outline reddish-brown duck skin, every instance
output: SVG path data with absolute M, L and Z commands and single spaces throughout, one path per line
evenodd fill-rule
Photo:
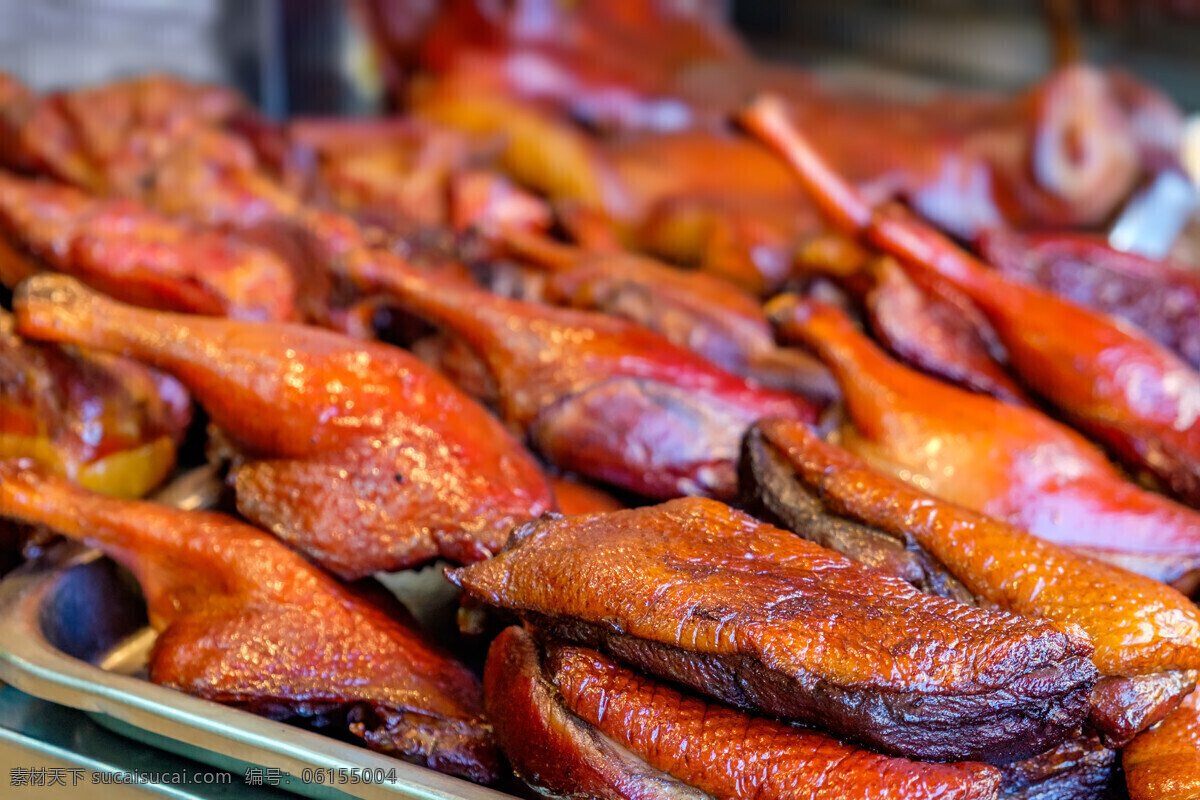
M 1194 800 L 1200 796 L 1200 692 L 1195 692 L 1157 727 L 1141 734 L 1124 750 L 1123 760 L 1130 800 Z
M 473 600 L 517 612 L 551 635 L 599 648 L 642 669 L 745 709 L 811 724 L 891 754 L 934 760 L 977 759 L 1000 762 L 1033 755 L 1066 739 L 1087 712 L 1087 697 L 1096 676 L 1091 644 L 1076 626 L 981 609 L 921 593 L 906 583 L 709 499 L 685 498 L 648 508 L 537 521 L 516 530 L 501 555 L 448 574 Z
M 982 605 L 1081 626 L 1095 645 L 1093 659 L 1102 677 L 1092 692 L 1090 721 L 1110 746 L 1120 746 L 1174 708 L 1195 682 L 1200 663 L 1200 612 L 1190 600 L 1168 586 L 1047 541 L 1005 523 L 942 500 L 876 470 L 846 450 L 821 440 L 805 426 L 786 421 L 764 421 L 755 426 L 747 436 L 747 451 L 768 450 L 795 490 L 816 498 L 823 505 L 823 513 L 891 536 L 910 549 L 920 549 L 948 570 Z M 773 493 L 769 506 L 778 512 L 780 501 L 800 508 L 806 501 L 761 473 L 763 464 L 755 463 L 757 490 Z M 830 543 L 856 558 L 853 538 Z M 794 530 L 807 537 L 817 526 L 803 520 Z
M 0 175 L 0 280 L 11 288 L 30 273 L 44 269 L 71 274 L 117 299 L 152 308 L 253 320 L 288 320 L 296 317 L 294 277 L 285 262 L 267 250 L 238 241 L 230 235 L 208 231 L 150 212 L 134 201 L 96 199 L 73 187 Z
M 1190 505 L 1200 505 L 1200 375 L 1180 358 L 1139 331 L 1035 287 L 1010 280 L 983 264 L 938 232 L 899 209 L 876 211 L 854 188 L 837 175 L 789 121 L 781 103 L 775 98 L 762 98 L 739 116 L 742 123 L 786 158 L 832 223 L 838 228 L 861 237 L 901 260 L 908 268 L 935 274 L 960 289 L 984 312 L 1007 351 L 1012 368 L 1025 383 L 1088 434 L 1100 440 L 1135 468 L 1151 474 L 1167 489 Z
M 807 421 L 815 419 L 816 406 L 800 396 L 765 388 L 725 371 L 645 327 L 608 315 L 512 300 L 457 284 L 430 279 L 420 272 L 370 258 L 347 258 L 342 266 L 356 281 L 391 293 L 400 305 L 463 341 L 491 373 L 500 415 L 517 429 L 525 431 L 534 447 L 555 466 L 654 498 L 694 494 L 729 497 L 736 491 L 736 464 L 741 434 L 757 419 L 778 416 Z
M 1032 409 L 1015 406 L 945 384 L 914 371 L 890 359 L 834 307 L 789 297 L 778 299 L 771 308 L 783 336 L 804 343 L 830 366 L 843 388 L 849 423 L 842 428 L 841 444 L 889 475 L 901 477 L 928 493 L 1006 521 L 1056 543 L 1082 548 L 1101 558 L 1189 590 L 1197 583 L 1200 566 L 1200 513 L 1127 481 L 1096 446 L 1074 431 Z
M 701 800 L 710 796 L 743 800 L 839 800 L 851 797 L 867 800 L 983 800 L 996 797 L 1000 776 L 994 768 L 975 763 L 919 763 L 862 750 L 821 733 L 750 715 L 690 696 L 618 665 L 596 651 L 552 642 L 544 659 L 532 635 L 515 626 L 502 632 L 490 649 L 484 679 L 488 714 L 495 719 L 498 740 L 518 776 L 540 795 L 557 798 L 586 796 L 611 800 Z
M 154 312 L 128 307 L 97 295 L 66 276 L 40 275 L 22 284 L 15 296 L 19 331 L 32 338 L 87 345 L 152 363 L 181 380 L 246 459 L 235 471 L 238 510 L 346 579 L 413 566 L 440 556 L 464 563 L 483 558 L 502 545 L 512 524 L 553 508 L 552 494 L 537 464 L 492 415 L 408 353 L 389 345 L 357 342 L 339 334 L 297 325 L 253 323 Z
M 480 782 L 491 782 L 499 773 L 490 728 L 483 720 L 480 685 L 470 671 L 428 641 L 419 630 L 334 580 L 270 535 L 219 513 L 176 510 L 152 503 L 104 498 L 12 462 L 0 462 L 0 513 L 9 518 L 40 525 L 97 547 L 132 571 L 143 588 L 152 625 L 160 632 L 150 657 L 149 676 L 156 683 L 275 718 L 286 719 L 320 716 L 339 722 L 373 749 Z
M 1061 233 L 1026 235 L 995 229 L 980 236 L 975 242 L 984 259 L 1004 275 L 1044 288 L 1071 301 L 1124 320 L 1140 328 L 1161 344 L 1175 352 L 1195 368 L 1200 368 L 1200 275 L 1182 265 L 1115 250 L 1102 237 Z
M 673 268 L 648 257 L 624 252 L 592 252 L 553 241 L 545 236 L 521 230 L 507 230 L 499 234 L 507 251 L 523 263 L 532 264 L 551 273 L 546 280 L 545 299 L 558 304 L 620 316 L 657 331 L 673 343 L 696 352 L 722 368 L 775 388 L 791 391 L 825 402 L 837 395 L 836 385 L 823 367 L 804 353 L 777 347 L 759 299 L 716 275 Z

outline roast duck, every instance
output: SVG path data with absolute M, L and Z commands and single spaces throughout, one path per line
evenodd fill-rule
M 1124 75 L 1068 65 L 1016 97 L 949 96 L 909 105 L 832 90 L 814 75 L 757 61 L 719 19 L 719 3 L 377 0 L 365 5 L 403 113 L 383 120 L 264 120 L 229 92 L 157 75 L 45 96 L 0 77 L 0 445 L 0 570 L 79 539 L 125 566 L 141 584 L 156 639 L 146 670 L 153 683 L 360 743 L 367 748 L 466 779 L 548 798 L 653 799 L 1194 798 L 1200 790 L 1200 610 L 1200 284 L 1187 266 L 1117 252 L 1100 232 L 1141 183 L 1174 163 L 1182 117 L 1165 97 Z M 435 565 L 458 593 L 460 630 L 425 628 L 372 576 Z M 182 510 L 143 498 L 176 472 L 209 461 L 229 497 L 221 510 Z M 474 668 L 451 652 L 488 651 Z

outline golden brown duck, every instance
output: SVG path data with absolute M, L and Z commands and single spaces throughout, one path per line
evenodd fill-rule
M 873 800 L 937 798 L 958 800 L 995 798 L 1000 779 L 996 769 L 977 763 L 931 764 L 880 755 L 845 744 L 825 734 L 750 715 L 691 696 L 625 668 L 595 650 L 553 642 L 543 651 L 527 631 L 515 627 L 506 629 L 492 644 L 485 672 L 485 699 L 501 746 L 518 776 L 538 795 L 556 798 L 581 796 L 617 800 L 635 797 L 650 800 L 700 800 L 709 796 L 741 800 L 780 800 L 797 797 L 825 800 L 853 797 Z
M 1089 641 L 1076 626 L 987 610 L 920 593 L 909 584 L 710 500 L 690 497 L 647 508 L 538 521 L 515 530 L 504 551 L 493 559 L 448 573 L 472 600 L 515 612 L 549 635 L 598 649 L 633 666 L 738 707 L 812 725 L 888 753 L 932 760 L 977 759 L 1001 762 L 1033 755 L 1062 742 L 1082 722 L 1095 674 Z
M 728 498 L 736 489 L 736 461 L 741 434 L 756 419 L 773 416 L 812 421 L 817 407 L 803 397 L 760 386 L 721 369 L 646 328 L 616 317 L 507 299 L 457 283 L 435 280 L 419 271 L 395 263 L 383 270 L 379 259 L 344 259 L 341 269 L 364 286 L 388 292 L 399 306 L 452 335 L 465 365 L 445 365 L 452 374 L 472 376 L 468 385 L 487 395 L 510 426 L 525 433 L 534 449 L 556 467 L 657 499 L 696 493 Z
M 846 450 L 821 440 L 804 426 L 785 421 L 763 421 L 748 433 L 743 475 L 758 500 L 756 513 L 862 562 L 915 582 L 926 578 L 925 590 L 946 593 L 947 581 L 931 582 L 942 570 L 979 605 L 1078 625 L 1090 635 L 1095 647 L 1093 659 L 1102 676 L 1091 693 L 1089 723 L 1109 746 L 1118 747 L 1173 709 L 1195 684 L 1200 663 L 1200 613 L 1191 601 L 1165 585 L 1031 535 L 1025 531 L 945 501 L 875 469 Z
M 833 224 L 847 233 L 854 234 L 898 258 L 911 271 L 938 276 L 963 292 L 986 316 L 1007 353 L 1014 372 L 1030 388 L 1076 426 L 1102 442 L 1134 469 L 1150 474 L 1173 494 L 1191 505 L 1200 504 L 1200 375 L 1180 358 L 1139 331 L 1032 286 L 1013 281 L 990 269 L 937 232 L 896 207 L 879 211 L 837 174 L 791 123 L 780 101 L 764 97 L 739 117 L 748 128 L 787 158 Z
M 484 783 L 496 779 L 499 768 L 489 726 L 483 719 L 481 689 L 473 673 L 430 642 L 403 611 L 375 606 L 363 593 L 342 585 L 271 536 L 233 518 L 213 512 L 177 510 L 147 502 L 106 499 L 15 462 L 0 462 L 0 513 L 9 518 L 42 525 L 99 548 L 133 572 L 145 593 L 150 621 L 159 633 L 149 659 L 150 681 L 276 719 L 325 721 L 361 739 L 368 748 Z
M 1128 481 L 1099 449 L 1079 434 L 1033 409 L 1020 407 L 944 384 L 893 361 L 853 326 L 848 317 L 831 306 L 784 297 L 775 302 L 773 309 L 782 336 L 806 345 L 829 365 L 843 388 L 847 421 L 841 428 L 840 443 L 887 474 L 901 477 L 928 493 L 1010 523 L 1055 543 L 1082 549 L 1097 557 L 1192 591 L 1200 578 L 1200 513 Z
M 145 311 L 104 299 L 66 276 L 32 277 L 18 289 L 15 302 L 19 331 L 32 338 L 78 344 L 136 357 L 173 374 L 187 387 L 243 458 L 232 474 L 240 512 L 346 579 L 413 566 L 440 556 L 463 563 L 483 558 L 503 544 L 510 525 L 553 508 L 551 492 L 538 466 L 495 418 L 407 352 L 388 345 L 358 342 L 341 335 L 304 326 L 243 322 Z

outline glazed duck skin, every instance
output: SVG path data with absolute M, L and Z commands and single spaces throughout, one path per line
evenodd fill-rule
M 0 311 L 0 458 L 27 458 L 36 461 L 43 469 L 70 479 L 91 490 L 114 496 L 140 497 L 162 482 L 176 466 L 176 451 L 192 419 L 191 398 L 175 379 L 127 359 L 28 341 L 16 335 L 13 315 Z
M 864 303 L 873 332 L 887 348 L 905 362 L 920 370 L 977 393 L 986 394 L 1013 404 L 1024 405 L 1031 403 L 1024 391 L 994 356 L 992 343 L 984 333 L 987 324 L 970 302 L 940 281 L 924 285 L 919 284 L 891 259 L 879 259 L 873 268 L 874 284 L 867 294 Z
M 7 241 L 0 242 L 0 280 L 10 287 L 42 268 L 73 275 L 117 299 L 152 308 L 253 320 L 287 320 L 295 316 L 295 283 L 288 266 L 269 251 L 247 245 L 223 234 L 202 231 L 149 212 L 131 201 L 97 200 L 71 187 L 0 175 L 0 229 Z
M 801 397 L 761 387 L 725 371 L 647 329 L 627 321 L 595 313 L 520 302 L 457 284 L 435 281 L 413 269 L 383 269 L 376 259 L 347 259 L 343 269 L 360 284 L 385 290 L 404 308 L 464 342 L 490 373 L 500 415 L 513 427 L 526 433 L 534 448 L 555 466 L 657 499 L 695 493 L 728 498 L 736 492 L 736 465 L 740 436 L 753 421 L 770 415 L 812 421 L 817 413 L 813 404 Z
M 20 330 L 34 338 L 81 344 L 129 355 L 156 365 L 179 378 L 246 459 L 233 473 L 240 512 L 298 547 L 323 566 L 348 579 L 419 564 L 440 556 L 461 562 L 476 561 L 502 545 L 511 525 L 552 508 L 552 495 L 536 463 L 490 414 L 406 352 L 387 345 L 358 342 L 337 334 L 301 326 L 244 322 L 143 311 L 102 298 L 64 275 L 31 278 L 19 288 L 15 302 Z
M 989 231 L 978 239 L 977 246 L 983 258 L 1002 274 L 1041 287 L 1078 304 L 1124 320 L 1140 328 L 1161 344 L 1175 352 L 1194 368 L 1200 368 L 1200 278 L 1182 266 L 1115 250 L 1098 237 L 1060 234 L 1022 235 L 1005 231 Z
M 150 656 L 149 675 L 154 683 L 279 719 L 319 715 L 346 719 L 346 728 L 372 749 L 481 782 L 493 780 L 499 771 L 489 726 L 483 721 L 480 685 L 468 670 L 428 641 L 412 623 L 399 620 L 328 576 L 271 536 L 223 514 L 177 510 L 151 503 L 107 499 L 8 461 L 0 464 L 0 508 L 7 517 L 44 526 L 97 547 L 133 571 L 143 589 L 152 625 L 160 632 Z
M 1089 721 L 1110 746 L 1119 746 L 1172 709 L 1195 682 L 1200 662 L 1200 613 L 1188 599 L 1165 585 L 1054 544 L 1006 524 L 943 501 L 873 469 L 846 450 L 822 441 L 804 426 L 782 421 L 763 421 L 748 433 L 746 447 L 754 467 L 745 473 L 772 507 L 791 502 L 794 497 L 819 505 L 823 513 L 894 538 L 920 551 L 955 577 L 981 604 L 1082 627 L 1095 644 L 1093 659 L 1101 675 L 1092 692 Z M 795 532 L 808 536 L 811 529 L 801 517 Z
M 1081 719 L 1095 674 L 1087 639 L 1075 628 L 983 610 L 922 594 L 903 581 L 860 566 L 846 558 L 710 500 L 689 498 L 637 510 L 540 521 L 518 529 L 498 557 L 448 574 L 472 599 L 519 613 L 551 635 L 598 648 L 651 673 L 680 682 L 739 707 L 817 725 L 886 752 L 930 759 L 974 758 L 1003 761 L 1032 755 L 1060 742 Z
M 1197 582 L 1196 570 L 1200 568 L 1200 513 L 1156 493 L 1144 490 L 1124 478 L 1099 449 L 1078 434 L 1032 409 L 1014 406 L 941 383 L 892 361 L 851 324 L 847 316 L 831 306 L 780 297 L 771 307 L 782 337 L 806 344 L 828 364 L 843 387 L 848 422 L 841 430 L 842 445 L 889 475 L 902 476 L 929 493 L 1015 525 L 1058 544 L 1083 548 L 1093 555 L 1188 590 Z
M 1192 800 L 1200 795 L 1200 692 L 1193 692 L 1180 706 L 1156 728 L 1143 733 L 1123 751 L 1123 761 L 1130 800 Z
M 620 316 L 656 331 L 676 345 L 692 350 L 725 370 L 750 378 L 762 385 L 793 392 L 824 402 L 837 396 L 836 385 L 823 367 L 804 353 L 777 347 L 759 300 L 729 282 L 709 274 L 672 268 L 649 258 L 626 253 L 593 253 L 561 244 L 533 233 L 511 231 L 501 234 L 506 250 L 526 263 L 533 263 L 549 271 L 544 291 L 546 299 L 557 304 Z
M 981 764 L 926 764 L 870 753 L 841 743 L 827 735 L 760 718 L 686 695 L 617 665 L 596 651 L 553 643 L 544 661 L 533 638 L 521 628 L 507 628 L 492 645 L 484 677 L 489 716 L 496 719 L 497 738 L 518 775 L 542 797 L 592 797 L 608 800 L 699 800 L 718 796 L 735 800 L 777 800 L 800 797 L 818 800 L 853 797 L 868 800 L 939 798 L 995 798 L 999 781 L 996 770 Z
M 941 277 L 967 295 L 987 317 L 1007 353 L 1013 370 L 1023 382 L 1077 426 L 1105 444 L 1132 467 L 1153 475 L 1168 491 L 1190 505 L 1200 505 L 1200 374 L 1171 352 L 1138 331 L 1037 288 L 1009 280 L 967 254 L 942 235 L 899 209 L 879 212 L 837 174 L 790 124 L 780 102 L 766 97 L 739 116 L 743 124 L 788 159 L 831 222 L 842 231 L 862 237 L 900 260 L 910 269 Z

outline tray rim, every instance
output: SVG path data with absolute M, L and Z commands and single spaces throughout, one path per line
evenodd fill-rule
M 169 689 L 138 678 L 114 673 L 59 651 L 43 635 L 38 621 L 42 607 L 68 570 L 105 557 L 97 550 L 70 546 L 53 548 L 44 558 L 20 566 L 0 581 L 0 679 L 27 694 L 79 710 L 106 715 L 132 727 L 188 745 L 196 749 L 282 771 L 298 781 L 304 769 L 395 769 L 398 779 L 395 783 L 311 784 L 365 800 L 395 800 L 398 796 L 418 800 L 512 800 L 514 796 L 283 723 Z

